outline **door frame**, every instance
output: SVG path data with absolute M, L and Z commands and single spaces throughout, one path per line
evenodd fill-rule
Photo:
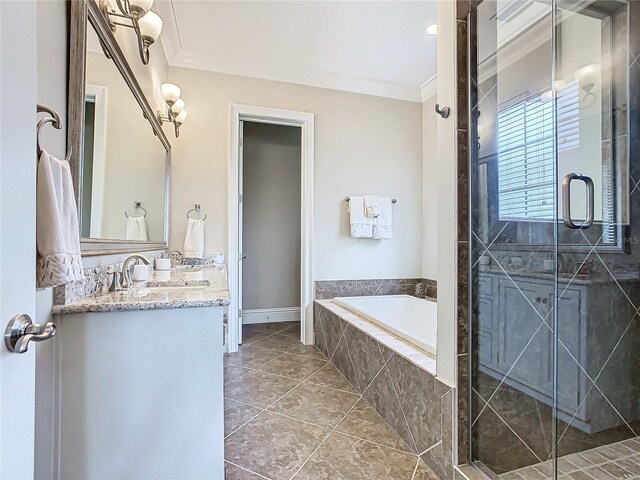
M 314 114 L 312 113 L 231 103 L 230 108 L 230 138 L 228 172 L 228 218 L 227 269 L 230 297 L 230 303 L 228 311 L 228 352 L 238 351 L 240 340 L 240 320 L 238 300 L 239 286 L 239 214 L 238 210 L 240 173 L 239 168 L 239 130 L 241 121 L 301 127 L 301 264 L 300 299 L 301 341 L 305 344 L 313 344 L 313 219 L 314 187 Z

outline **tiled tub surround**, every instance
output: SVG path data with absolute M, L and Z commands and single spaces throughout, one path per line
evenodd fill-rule
M 452 433 L 454 390 L 435 378 L 436 359 L 412 345 L 329 300 L 317 300 L 314 304 L 314 325 L 316 345 L 357 390 L 403 439 L 433 470 L 443 480 L 453 479 Z
M 416 278 L 406 278 L 404 279 L 382 279 L 360 280 L 327 280 L 315 282 L 315 299 L 319 300 L 324 299 L 329 299 L 337 297 L 360 296 L 395 295 L 404 294 L 416 296 L 420 298 L 437 298 L 437 284 L 436 280 Z
M 243 344 L 238 352 L 225 355 L 225 442 L 226 480 L 272 479 L 277 480 L 327 479 L 364 480 L 437 480 L 436 476 L 363 397 L 315 346 L 305 346 L 300 343 L 300 328 L 297 322 L 246 325 L 243 329 Z
M 137 284 L 128 291 L 118 292 L 108 292 L 82 298 L 63 305 L 55 305 L 52 310 L 52 314 L 70 314 L 90 312 L 102 312 L 188 308 L 223 306 L 229 305 L 229 296 L 225 266 L 212 264 L 206 266 L 189 269 L 174 269 L 168 272 L 151 272 L 148 284 L 143 283 Z M 149 291 L 153 287 L 175 287 L 164 291 Z

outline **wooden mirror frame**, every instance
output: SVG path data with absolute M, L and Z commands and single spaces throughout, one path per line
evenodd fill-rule
M 92 25 L 97 34 L 105 53 L 112 59 L 142 110 L 143 115 L 149 122 L 152 130 L 166 150 L 165 161 L 165 172 L 164 239 L 160 241 L 138 241 L 107 239 L 81 238 L 81 248 L 83 256 L 114 254 L 166 249 L 168 246 L 168 230 L 170 174 L 171 144 L 163 131 L 154 111 L 150 105 L 97 3 L 93 0 L 73 0 L 70 5 L 69 64 L 67 145 L 71 150 L 70 164 L 79 215 L 82 219 L 82 153 L 84 149 L 84 129 L 87 35 L 88 22 Z

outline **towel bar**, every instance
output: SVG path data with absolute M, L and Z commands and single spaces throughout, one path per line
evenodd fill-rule
M 396 200 L 395 198 L 391 200 L 392 204 L 396 204 L 397 202 L 397 198 Z M 350 197 L 345 197 L 345 201 L 349 202 L 350 201 Z
M 37 104 L 37 113 L 46 113 L 50 115 L 41 119 L 37 122 L 36 129 L 36 143 L 37 153 L 38 159 L 42 152 L 42 148 L 40 146 L 40 132 L 42 128 L 46 124 L 51 123 L 55 129 L 62 129 L 62 124 L 60 116 L 55 110 L 40 104 Z M 69 161 L 71 156 L 72 150 L 70 147 L 64 160 Z

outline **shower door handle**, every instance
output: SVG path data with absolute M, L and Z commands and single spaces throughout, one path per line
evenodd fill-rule
M 565 225 L 571 229 L 588 229 L 593 225 L 594 217 L 594 184 L 592 179 L 588 176 L 576 173 L 569 173 L 564 178 L 562 187 L 563 219 Z M 587 213 L 585 223 L 574 223 L 571 217 L 571 206 L 570 202 L 571 184 L 572 180 L 580 180 L 584 182 L 586 186 L 587 198 Z

